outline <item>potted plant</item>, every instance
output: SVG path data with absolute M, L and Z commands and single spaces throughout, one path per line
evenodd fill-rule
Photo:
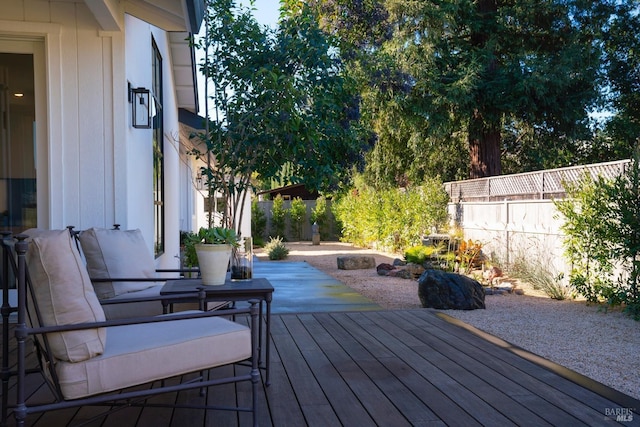
M 202 281 L 204 285 L 221 285 L 225 283 L 226 275 L 231 255 L 232 248 L 238 246 L 238 238 L 235 230 L 224 227 L 215 227 L 205 228 L 203 227 L 196 233 L 189 234 L 185 240 L 185 249 L 187 257 L 193 258 L 193 253 L 195 252 L 200 270 Z

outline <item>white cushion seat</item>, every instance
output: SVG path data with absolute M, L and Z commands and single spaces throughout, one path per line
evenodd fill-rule
M 56 364 L 56 371 L 59 377 L 59 382 L 64 398 L 68 400 L 121 389 L 162 379 L 244 360 L 251 357 L 251 349 L 250 328 L 220 317 L 202 318 L 153 323 L 107 327 L 107 341 L 103 354 L 84 361 L 72 363 L 60 361 Z

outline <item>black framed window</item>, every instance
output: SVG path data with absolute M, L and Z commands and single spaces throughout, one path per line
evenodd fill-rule
M 158 47 L 152 38 L 152 88 L 151 92 L 152 99 L 151 104 L 152 112 L 153 142 L 153 182 L 154 204 L 154 247 L 155 257 L 164 253 L 165 240 L 164 207 L 164 188 L 163 121 L 162 98 L 163 79 L 162 72 L 162 59 Z

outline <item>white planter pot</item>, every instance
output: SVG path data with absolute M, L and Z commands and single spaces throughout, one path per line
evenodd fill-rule
M 195 246 L 196 251 L 203 284 L 212 286 L 225 284 L 226 275 L 231 255 L 231 245 L 225 244 L 199 244 Z

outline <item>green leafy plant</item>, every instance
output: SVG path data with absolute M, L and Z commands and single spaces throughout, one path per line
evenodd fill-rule
M 586 174 L 575 184 L 564 184 L 568 195 L 565 199 L 554 202 L 556 208 L 564 220 L 561 227 L 564 237 L 563 243 L 565 251 L 565 255 L 572 265 L 569 280 L 573 287 L 590 302 L 598 302 L 602 297 L 600 289 L 612 286 L 613 263 L 611 257 L 611 251 L 607 218 L 611 215 L 611 205 L 612 201 L 604 191 L 604 181 L 600 178 L 595 180 Z
M 197 235 L 190 231 L 180 231 L 180 239 L 181 245 L 183 249 L 182 258 L 182 264 L 186 267 L 194 267 L 198 266 L 198 261 L 196 252 L 194 246 L 193 242 L 197 240 Z
M 339 197 L 332 205 L 334 214 L 341 226 L 342 240 L 366 247 L 375 245 L 379 248 L 394 252 L 400 252 L 405 248 L 415 245 L 419 242 L 425 231 L 445 223 L 447 218 L 447 207 L 448 197 L 438 179 L 428 179 L 420 186 L 415 186 L 402 189 L 376 189 L 365 184 L 359 179 L 354 188 Z
M 557 209 L 564 220 L 561 229 L 565 237 L 564 243 L 565 255 L 573 266 L 570 276 L 570 281 L 573 287 L 590 302 L 605 302 L 610 306 L 623 306 L 624 310 L 636 319 L 640 320 L 640 170 L 638 146 L 636 148 L 633 161 L 620 175 L 613 179 L 584 177 L 574 186 L 566 185 L 568 197 L 555 203 Z
M 234 229 L 223 227 L 214 227 L 208 228 L 202 227 L 197 233 L 189 232 L 185 233 L 183 239 L 185 259 L 185 264 L 190 267 L 198 266 L 198 260 L 195 247 L 198 244 L 227 244 L 233 247 L 239 247 L 239 240 L 237 234 Z
M 273 199 L 273 203 L 271 211 L 271 221 L 270 236 L 284 236 L 286 223 L 286 210 L 284 207 L 284 201 L 281 195 L 279 194 Z
M 264 236 L 266 229 L 267 220 L 265 212 L 260 207 L 257 199 L 252 200 L 251 213 L 251 228 L 254 240 L 254 244 L 257 246 L 263 246 L 264 242 Z
M 291 223 L 292 232 L 299 241 L 302 237 L 302 229 L 304 222 L 306 214 L 306 204 L 300 197 L 296 197 L 291 201 L 291 205 L 289 211 L 289 215 Z
M 277 29 L 260 25 L 253 15 L 252 7 L 236 0 L 206 0 L 204 9 L 205 35 L 194 40 L 194 45 L 205 53 L 199 69 L 205 76 L 205 102 L 212 101 L 214 114 L 205 121 L 205 131 L 195 134 L 193 155 L 205 164 L 200 171 L 210 195 L 219 194 L 226 202 L 221 220 L 223 224 L 239 230 L 246 198 L 251 189 L 254 176 L 261 179 L 282 178 L 286 182 L 304 182 L 309 188 L 320 189 L 336 186 L 350 175 L 352 166 L 360 159 L 359 153 L 364 149 L 358 115 L 360 99 L 352 77 L 345 72 L 334 41 L 327 33 L 321 30 L 312 10 L 304 3 L 284 1 Z M 288 166 L 288 175 L 282 176 L 284 166 Z
M 327 199 L 323 196 L 319 196 L 316 200 L 313 208 L 311 212 L 310 220 L 311 224 L 315 223 L 318 225 L 321 239 L 325 240 L 328 236 L 328 231 L 326 230 L 328 222 Z
M 278 236 L 276 237 L 271 237 L 269 242 L 266 244 L 264 249 L 268 256 L 269 260 L 281 260 L 286 258 L 289 253 L 289 249 L 285 245 L 282 238 Z
M 202 227 L 195 236 L 198 243 L 211 244 L 228 244 L 237 247 L 239 243 L 237 234 L 234 229 L 223 227 L 212 227 L 208 228 Z
M 572 285 L 568 285 L 564 283 L 564 273 L 555 273 L 549 268 L 550 262 L 543 262 L 539 260 L 533 261 L 525 256 L 519 256 L 512 264 L 509 269 L 509 274 L 513 277 L 524 281 L 530 284 L 534 289 L 543 291 L 548 296 L 553 299 L 562 300 L 569 298 L 571 294 Z
M 417 245 L 409 248 L 405 250 L 404 255 L 405 261 L 418 264 L 422 264 L 429 259 L 438 254 L 437 248 L 433 246 Z
M 459 266 L 460 272 L 467 274 L 471 272 L 472 268 L 478 263 L 482 250 L 482 243 L 469 239 L 460 241 L 458 248 L 455 252 Z

